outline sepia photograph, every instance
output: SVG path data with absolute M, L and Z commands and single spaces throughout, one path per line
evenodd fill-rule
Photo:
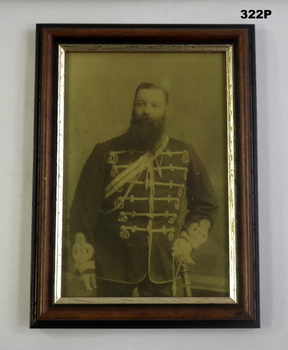
M 62 296 L 130 297 L 134 296 L 147 297 L 200 296 L 208 297 L 229 295 L 228 211 L 227 140 L 226 53 L 221 50 L 211 53 L 208 48 L 203 52 L 188 49 L 177 52 L 154 52 L 142 52 L 128 46 L 124 52 L 97 51 L 93 52 L 67 52 L 65 62 L 64 155 L 64 231 Z

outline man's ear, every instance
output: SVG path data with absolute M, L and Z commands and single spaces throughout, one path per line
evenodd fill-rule
M 166 108 L 166 116 L 168 116 L 170 111 L 170 105 L 167 105 Z

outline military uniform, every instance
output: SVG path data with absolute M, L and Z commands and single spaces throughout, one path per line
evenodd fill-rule
M 213 189 L 204 167 L 191 145 L 182 142 L 165 136 L 154 154 L 127 149 L 124 135 L 105 142 L 97 145 L 88 159 L 82 171 L 73 202 L 71 212 L 70 226 L 73 240 L 76 234 L 83 233 L 80 238 L 85 241 L 88 246 L 94 248 L 94 256 L 89 255 L 89 259 L 79 259 L 76 267 L 81 273 L 93 269 L 93 258 L 96 262 L 96 274 L 98 278 L 118 282 L 136 284 L 148 276 L 153 283 L 165 283 L 173 280 L 173 272 L 172 245 L 182 230 L 186 231 L 189 239 L 191 225 L 204 221 L 213 222 L 214 216 L 217 210 L 217 205 Z M 184 216 L 185 204 L 187 209 Z

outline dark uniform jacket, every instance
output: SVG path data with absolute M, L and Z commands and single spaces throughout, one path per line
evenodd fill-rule
M 123 145 L 124 135 L 96 145 L 83 168 L 72 205 L 70 219 L 70 229 L 73 237 L 79 232 L 84 233 L 87 243 L 93 245 L 97 277 L 114 281 L 130 283 L 138 283 L 148 274 L 152 282 L 161 283 L 173 280 L 173 263 L 171 247 L 182 230 L 187 230 L 192 223 L 205 219 L 212 222 L 217 209 L 216 201 L 211 183 L 204 167 L 191 145 L 166 137 L 166 146 L 158 151 L 157 157 L 146 158 L 146 163 L 141 162 L 147 154 L 127 149 Z M 132 167 L 139 163 L 143 164 L 136 170 Z M 126 174 L 121 180 L 121 175 Z

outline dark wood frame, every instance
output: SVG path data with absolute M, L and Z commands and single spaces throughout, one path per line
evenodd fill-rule
M 38 24 L 37 28 L 36 49 L 35 139 L 32 248 L 31 317 L 31 328 L 68 328 L 72 327 L 91 328 L 146 328 L 159 327 L 163 328 L 216 327 L 237 327 L 256 328 L 260 327 L 259 312 L 258 232 L 257 211 L 256 109 L 255 60 L 254 25 L 102 25 Z M 53 293 L 54 249 L 56 182 L 55 162 L 57 115 L 57 46 L 66 43 L 100 43 L 131 44 L 135 43 L 154 44 L 234 44 L 235 113 L 235 123 L 236 133 L 235 144 L 237 168 L 237 213 L 239 276 L 239 303 L 235 305 L 219 304 L 215 305 L 167 304 L 140 305 L 136 304 L 128 305 L 95 304 L 91 305 L 53 305 Z

